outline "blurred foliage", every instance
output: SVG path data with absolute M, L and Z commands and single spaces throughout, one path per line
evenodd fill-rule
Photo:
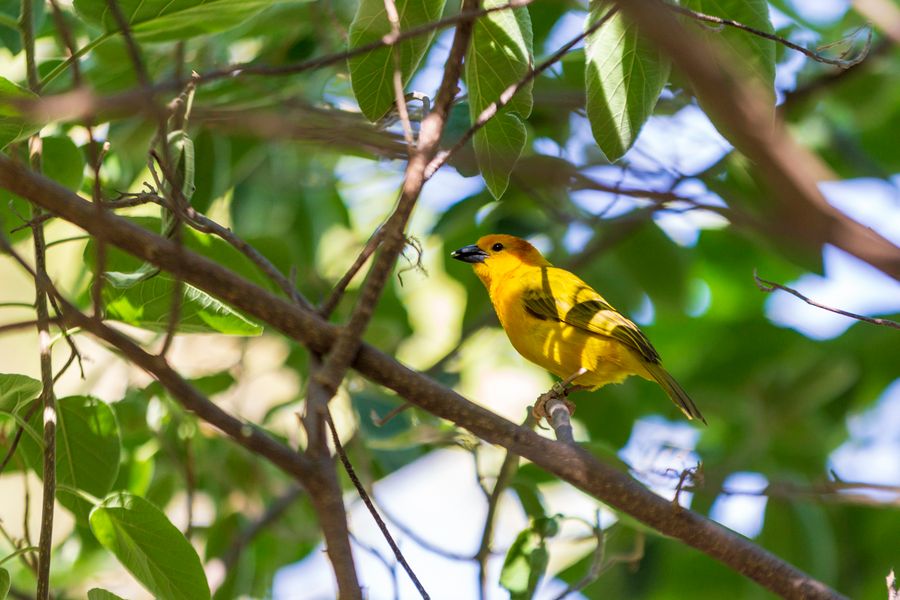
M 503 232 L 532 238 L 555 264 L 572 268 L 624 313 L 638 319 L 672 371 L 710 420 L 694 449 L 703 463 L 704 484 L 693 493 L 692 508 L 708 515 L 728 475 L 748 471 L 801 486 L 827 480 L 833 451 L 848 440 L 847 418 L 867 411 L 898 374 L 896 334 L 861 323 L 832 339 L 817 342 L 766 318 L 767 296 L 755 289 L 752 272 L 782 283 L 823 271 L 821 249 L 806 253 L 683 201 L 662 208 L 649 195 L 622 196 L 584 186 L 584 179 L 708 201 L 764 222 L 778 214 L 751 163 L 725 148 L 707 164 L 686 172 L 636 134 L 644 127 L 680 146 L 693 144 L 690 128 L 658 131 L 702 105 L 679 74 L 658 63 L 649 76 L 608 80 L 630 55 L 601 68 L 610 40 L 597 38 L 570 53 L 539 77 L 444 168 L 455 176 L 487 178 L 487 188 L 458 177 L 429 183 L 410 232 L 423 242 L 424 269 L 390 279 L 364 338 L 386 353 L 402 356 L 443 383 L 464 389 L 476 368 L 465 357 L 490 355 L 505 367 L 526 368 L 505 343 L 480 350 L 465 342 L 481 330 L 498 327 L 480 282 L 448 253 L 490 232 Z M 130 376 L 125 394 L 100 401 L 89 388 L 60 399 L 59 502 L 76 520 L 54 560 L 53 585 L 68 597 L 116 598 L 109 590 L 91 589 L 96 574 L 116 569 L 113 554 L 147 589 L 163 598 L 180 585 L 204 598 L 207 583 L 185 538 L 171 522 L 192 496 L 211 506 L 188 534 L 207 568 L 220 560 L 230 568 L 211 590 L 215 598 L 267 597 L 278 569 L 318 552 L 320 538 L 315 511 L 302 493 L 256 535 L 246 533 L 291 487 L 284 475 L 184 412 L 159 385 Z M 362 59 L 279 75 L 234 74 L 199 85 L 185 130 L 194 146 L 192 205 L 252 244 L 314 303 L 323 300 L 394 205 L 403 168 L 402 130 L 392 113 L 372 125 L 358 113 L 379 119 L 393 103 L 387 50 L 376 68 Z M 240 62 L 279 68 L 346 48 L 374 40 L 390 30 L 360 20 L 383 9 L 381 0 L 311 1 L 125 2 L 150 79 L 158 83 Z M 841 178 L 895 178 L 900 166 L 900 53 L 876 32 L 870 56 L 845 73 L 733 30 L 703 29 L 708 38 L 724 36 L 745 68 L 776 84 L 782 115 L 799 141 L 822 156 Z M 880 598 L 900 534 L 896 509 L 796 498 L 769 498 L 758 543 L 852 597 Z M 294 447 L 310 357 L 303 348 L 276 335 L 240 314 L 190 286 L 183 293 L 180 333 L 212 332 L 208 347 L 237 347 L 235 363 L 197 372 L 191 382 L 219 403 L 254 393 L 249 411 L 258 425 Z M 600 577 L 581 591 L 587 598 L 765 598 L 767 592 L 702 554 L 661 536 L 622 520 L 604 533 Z M 479 27 L 465 82 L 467 95 L 453 106 L 442 144 L 450 147 L 509 84 L 554 50 L 587 14 L 583 3 L 540 0 L 517 13 L 496 13 Z M 340 412 L 347 451 L 367 487 L 441 447 L 474 445 L 467 434 L 423 411 L 407 410 L 381 426 L 375 423 L 402 400 L 351 375 Z M 11 100 L 33 97 L 24 80 L 22 42 L 13 28 L 20 2 L 0 0 L 0 148 L 25 161 L 28 135 L 42 131 L 45 175 L 90 199 L 95 184 L 85 126 L 77 122 L 31 123 Z M 632 380 L 596 394 L 574 394 L 588 450 L 619 468 L 635 422 L 653 416 L 677 421 L 681 418 L 654 384 Z M 557 549 L 556 515 L 548 518 L 544 492 L 552 477 L 525 464 L 509 483 L 531 521 L 509 549 L 500 582 L 517 597 L 530 598 Z M 86 85 L 102 96 L 132 91 L 139 81 L 104 0 L 76 0 L 62 15 L 84 53 L 79 62 Z M 163 274 L 143 278 L 139 261 L 106 247 L 107 275 L 103 289 L 107 317 L 160 336 L 166 329 L 175 282 Z M 147 152 L 157 133 L 153 117 L 129 111 L 96 119 L 94 132 L 107 145 L 99 184 L 108 201 L 153 184 Z M 27 425 L 25 437 L 3 478 L 40 471 L 40 411 L 25 419 L 41 385 L 23 374 L 0 374 L 0 449 L 5 456 L 17 424 Z M 51 274 L 66 272 L 64 290 L 88 311 L 97 249 L 49 222 Z M 767 8 L 780 10 L 777 33 L 807 45 L 848 39 L 865 20 L 852 10 L 831 22 L 809 21 L 791 1 L 772 0 Z M 74 85 L 64 47 L 44 2 L 33 2 L 43 96 L 65 92 Z M 399 54 L 406 88 L 433 97 L 449 38 L 438 32 L 435 43 L 410 44 Z M 214 235 L 188 231 L 184 244 L 269 290 L 278 289 L 247 259 Z M 770 29 L 765 1 L 697 1 L 685 4 Z M 0 226 L 18 247 L 28 248 L 27 202 L 0 190 Z M 15 588 L 32 589 L 34 576 L 1 542 L 0 598 L 9 575 Z M 409 26 L 458 11 L 458 2 L 407 0 Z M 255 362 L 296 382 L 288 397 L 269 401 L 266 384 L 253 383 Z M 168 214 L 155 203 L 120 211 L 140 226 L 165 234 Z M 589 543 L 556 575 L 568 584 L 579 583 L 597 558 Z M 621 105 L 637 102 L 623 126 L 618 108 L 584 96 L 585 84 L 610 84 Z M 32 303 L 34 290 L 3 284 L 0 302 Z M 358 276 L 331 320 L 343 321 L 358 298 Z M 0 340 L 0 362 L 31 351 Z M 681 157 L 724 143 L 702 139 Z M 27 319 L 4 305 L 0 323 Z M 660 101 L 642 94 L 666 86 Z M 0 278 L 16 272 L 4 257 Z M 142 537 L 141 526 L 161 536 L 155 541 Z M 416 265 L 415 251 L 397 269 Z M 506 53 L 491 40 L 509 38 Z M 785 75 L 774 79 L 776 61 Z

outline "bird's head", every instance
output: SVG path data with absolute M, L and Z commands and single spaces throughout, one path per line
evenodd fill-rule
M 472 263 L 476 274 L 489 287 L 490 281 L 501 277 L 522 266 L 546 266 L 551 265 L 540 253 L 537 249 L 528 242 L 518 237 L 502 234 L 490 234 L 479 239 L 476 244 L 463 247 L 451 253 L 452 258 L 465 262 Z

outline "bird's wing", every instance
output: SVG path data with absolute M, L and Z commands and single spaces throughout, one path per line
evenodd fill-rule
M 551 267 L 540 268 L 540 276 L 529 280 L 529 284 L 524 287 L 521 297 L 525 310 L 536 318 L 560 321 L 589 332 L 614 339 L 633 349 L 646 361 L 656 365 L 661 361 L 658 353 L 638 326 L 621 314 L 598 293 L 576 276 L 564 270 Z

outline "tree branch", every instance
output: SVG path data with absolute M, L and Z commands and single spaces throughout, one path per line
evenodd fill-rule
M 762 291 L 767 293 L 771 293 L 777 290 L 784 291 L 800 299 L 809 305 L 844 316 L 869 323 L 893 328 L 900 329 L 900 322 L 882 318 L 872 318 L 825 305 L 810 299 L 796 290 L 787 286 L 760 278 L 754 269 L 753 277 L 758 288 Z
M 869 29 L 865 46 L 857 55 L 850 59 L 838 58 L 829 58 L 790 41 L 784 38 L 749 26 L 734 20 L 715 16 L 691 10 L 687 8 L 666 2 L 666 6 L 671 10 L 700 22 L 710 23 L 715 25 L 731 27 L 762 38 L 778 43 L 803 54 L 814 61 L 839 67 L 843 69 L 848 69 L 862 62 L 867 56 L 871 47 L 872 35 L 871 28 Z
M 828 203 L 818 188 L 818 181 L 836 178 L 820 158 L 794 141 L 780 121 L 773 116 L 773 109 L 765 99 L 767 95 L 760 85 L 738 73 L 729 63 L 722 48 L 680 24 L 675 15 L 658 0 L 615 0 L 623 14 L 636 23 L 646 37 L 672 58 L 674 65 L 686 75 L 704 99 L 704 106 L 718 127 L 736 147 L 755 163 L 779 209 L 773 220 L 785 240 L 798 240 L 795 244 L 801 250 L 803 242 L 820 246 L 831 243 L 900 281 L 900 249 L 879 234 L 846 216 Z
M 416 149 L 408 162 L 400 198 L 393 214 L 384 225 L 381 247 L 364 283 L 354 310 L 333 347 L 326 358 L 322 370 L 314 375 L 310 387 L 309 401 L 312 408 L 326 404 L 337 390 L 359 346 L 361 337 L 373 313 L 384 286 L 396 261 L 406 242 L 404 231 L 426 179 L 425 175 L 426 167 L 437 152 L 441 136 L 449 114 L 450 106 L 456 94 L 464 57 L 467 51 L 473 27 L 472 21 L 464 21 L 459 24 L 456 30 L 441 82 L 432 110 L 422 122 Z M 478 8 L 478 0 L 464 0 L 462 11 L 472 11 Z
M 628 476 L 577 447 L 546 439 L 470 402 L 455 392 L 399 363 L 371 346 L 363 342 L 353 360 L 353 367 L 370 380 L 388 388 L 433 414 L 453 422 L 484 440 L 509 449 L 598 499 L 663 533 L 696 548 L 773 591 L 790 598 L 841 598 L 839 594 L 750 541 L 690 511 L 675 507 Z M 172 241 L 149 232 L 113 214 L 107 213 L 98 218 L 90 204 L 51 180 L 32 173 L 7 157 L 0 155 L 0 186 L 74 223 L 89 233 L 163 269 L 179 273 L 185 281 L 265 322 L 319 354 L 327 353 L 336 338 L 337 328 L 314 315 L 252 284 L 219 265 L 186 249 L 180 255 Z M 296 454 L 285 448 L 291 458 L 288 462 L 292 470 Z M 248 427 L 238 421 L 238 434 Z

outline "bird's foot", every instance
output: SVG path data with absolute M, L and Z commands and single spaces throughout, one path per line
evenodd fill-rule
M 542 394 L 538 397 L 535 404 L 532 408 L 532 414 L 539 426 L 544 419 L 550 422 L 550 416 L 548 406 L 553 400 L 560 401 L 564 404 L 570 415 L 574 414 L 575 410 L 575 404 L 567 399 L 567 395 L 571 389 L 578 389 L 576 385 L 576 388 L 564 387 L 557 383 L 549 391 Z

